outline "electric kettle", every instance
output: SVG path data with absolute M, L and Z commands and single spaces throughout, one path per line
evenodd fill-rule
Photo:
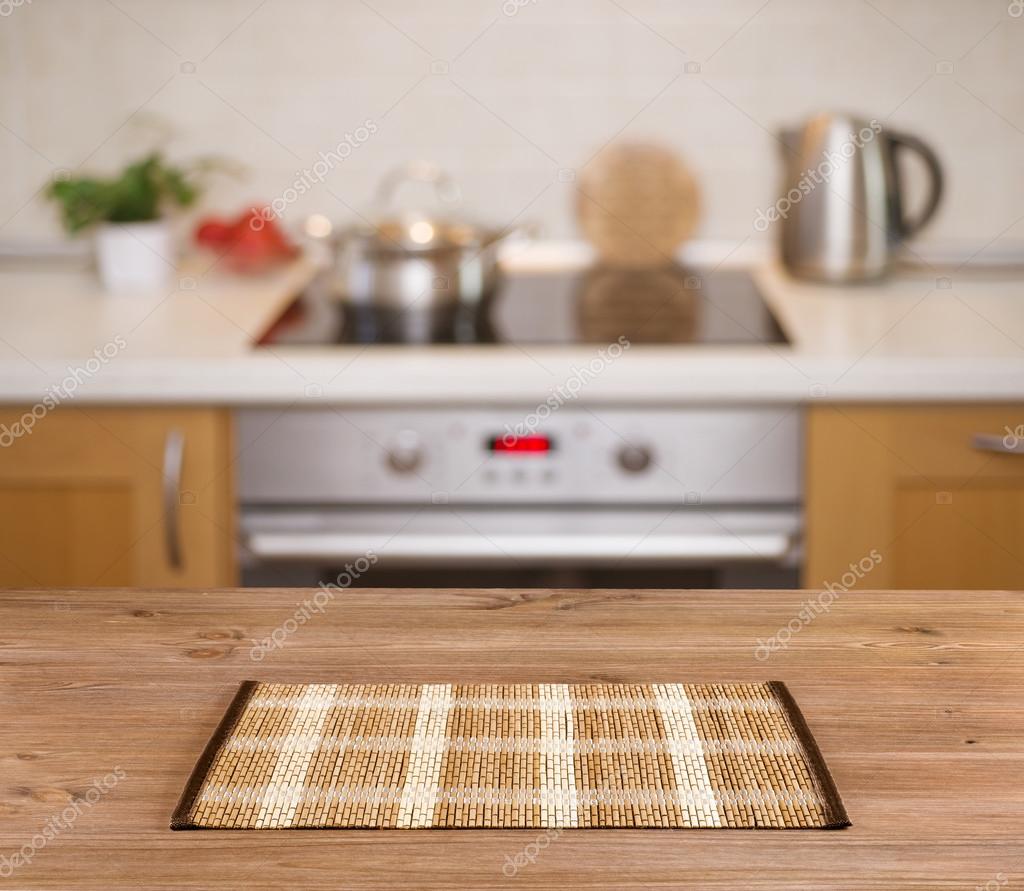
M 883 128 L 876 120 L 866 121 L 849 115 L 820 114 L 798 129 L 780 134 L 787 153 L 785 191 L 775 206 L 760 214 L 757 222 L 781 219 L 783 263 L 795 277 L 838 283 L 869 281 L 887 274 L 898 246 L 925 226 L 938 208 L 943 189 L 941 165 L 933 151 L 919 139 Z M 929 193 L 921 211 L 914 217 L 907 215 L 899 156 L 908 149 L 922 158 L 930 179 Z

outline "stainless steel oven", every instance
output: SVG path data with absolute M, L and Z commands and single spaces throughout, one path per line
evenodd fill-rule
M 788 407 L 589 407 L 567 404 L 535 427 L 523 425 L 536 408 L 418 407 L 375 409 L 251 409 L 238 412 L 241 517 L 245 583 L 255 585 L 309 585 L 332 580 L 369 554 L 373 565 L 354 580 L 358 585 L 664 587 L 794 587 L 801 540 L 800 416 Z

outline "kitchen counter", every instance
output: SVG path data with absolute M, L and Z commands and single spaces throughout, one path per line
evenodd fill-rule
M 598 356 L 598 346 L 254 348 L 253 344 L 315 272 L 310 264 L 299 261 L 268 277 L 244 278 L 185 268 L 176 291 L 153 297 L 107 297 L 85 272 L 0 271 L 0 403 L 30 404 L 90 358 L 95 350 L 115 342 L 110 358 L 74 390 L 76 403 L 281 404 L 384 404 L 437 402 L 535 405 L 543 401 Z M 593 405 L 621 400 L 650 403 L 860 401 L 1011 401 L 1024 399 L 1024 274 L 944 270 L 938 267 L 903 271 L 881 285 L 838 288 L 797 283 L 757 251 L 707 251 L 695 257 L 701 264 L 752 265 L 764 295 L 792 343 L 742 347 L 651 347 L 635 345 L 587 380 L 574 401 Z M 541 245 L 512 254 L 504 262 L 522 268 L 587 262 L 585 250 Z
M 256 663 L 249 648 L 291 616 L 308 591 L 96 591 L 0 592 L 4 718 L 0 726 L 0 855 L 8 858 L 23 845 L 40 845 L 5 883 L 18 888 L 495 888 L 804 888 L 911 889 L 1013 887 L 1024 878 L 1024 716 L 1019 701 L 1024 684 L 1024 595 L 1004 592 L 848 592 L 762 662 L 756 648 L 799 614 L 810 593 L 770 591 L 348 591 Z M 514 682 L 785 681 L 797 700 L 835 777 L 854 825 L 838 832 L 567 830 L 511 879 L 502 866 L 539 835 L 531 831 L 170 832 L 169 816 L 197 757 L 243 678 L 294 682 Z M 77 798 L 81 814 L 45 845 L 33 837 Z M 103 795 L 86 797 L 94 781 L 106 778 Z

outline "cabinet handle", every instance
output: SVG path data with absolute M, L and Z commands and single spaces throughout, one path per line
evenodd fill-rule
M 175 570 L 183 568 L 183 562 L 180 533 L 180 491 L 185 439 L 183 432 L 178 429 L 170 429 L 166 435 L 163 460 L 163 514 L 165 537 L 165 546 L 169 565 Z
M 975 433 L 972 438 L 972 447 L 976 450 L 1000 454 L 1015 455 L 1024 455 L 1024 438 L 1009 433 L 1005 435 L 995 434 Z

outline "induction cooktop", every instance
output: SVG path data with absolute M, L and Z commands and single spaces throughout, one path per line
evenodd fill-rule
M 786 339 L 748 271 L 733 268 L 709 270 L 673 266 L 639 270 L 603 267 L 553 272 L 502 272 L 495 290 L 477 304 L 441 310 L 386 310 L 351 306 L 332 297 L 329 279 L 325 275 L 315 280 L 258 341 L 262 346 L 354 344 L 469 344 L 569 345 L 611 342 L 625 337 L 633 345 L 786 343 Z

